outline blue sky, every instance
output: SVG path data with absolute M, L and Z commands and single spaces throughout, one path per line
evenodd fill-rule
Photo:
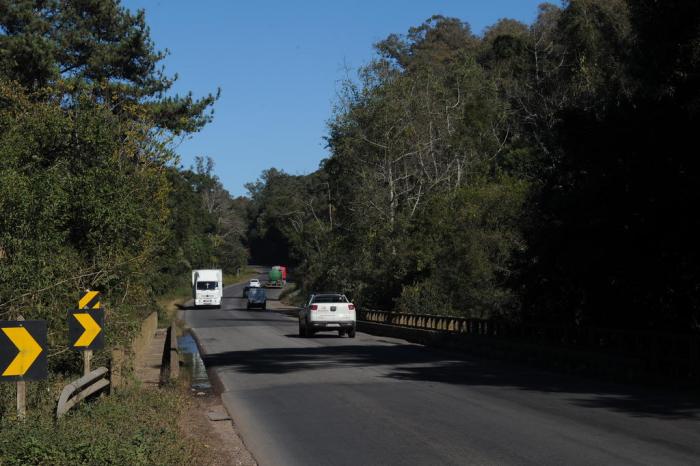
M 373 56 L 372 45 L 392 33 L 402 33 L 435 14 L 457 17 L 471 25 L 474 32 L 478 33 L 501 18 L 508 16 L 530 24 L 535 18 L 540 0 L 357 0 L 353 1 L 315 0 L 304 1 L 278 0 L 241 1 L 237 0 L 123 0 L 123 5 L 130 9 L 145 9 L 152 37 L 158 49 L 169 49 L 171 53 L 164 61 L 167 73 L 180 75 L 174 91 L 182 94 L 190 90 L 198 97 L 221 88 L 223 94 L 216 104 L 214 122 L 181 143 L 177 149 L 185 166 L 189 166 L 196 155 L 210 156 L 215 160 L 217 176 L 234 196 L 247 194 L 243 184 L 256 180 L 264 168 L 275 167 L 297 175 L 317 170 L 320 160 L 327 156 L 323 139 L 338 87 L 347 67 L 354 69 L 367 63 Z

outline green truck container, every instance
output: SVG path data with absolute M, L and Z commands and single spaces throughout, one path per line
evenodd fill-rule
M 277 267 L 273 267 L 268 273 L 268 281 L 263 285 L 267 288 L 284 288 L 284 283 L 282 275 L 282 271 Z
M 280 269 L 278 269 L 272 268 L 268 274 L 268 276 L 269 280 L 273 282 L 281 281 L 282 279 L 282 274 Z

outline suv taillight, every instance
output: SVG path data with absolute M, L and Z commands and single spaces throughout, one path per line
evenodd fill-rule
M 348 307 L 349 310 L 355 310 L 355 308 L 354 304 L 349 304 Z
M 312 304 L 310 308 L 310 310 L 317 310 L 318 308 L 319 307 L 315 304 Z

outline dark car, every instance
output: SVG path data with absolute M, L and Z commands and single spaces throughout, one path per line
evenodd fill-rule
M 247 298 L 247 309 L 255 308 L 259 308 L 266 311 L 266 303 L 267 299 L 265 289 L 256 287 L 252 287 L 248 289 L 246 294 Z

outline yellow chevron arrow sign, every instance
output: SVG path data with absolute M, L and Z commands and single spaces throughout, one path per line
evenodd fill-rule
M 69 338 L 72 348 L 79 351 L 88 350 L 99 349 L 104 346 L 104 339 L 102 330 L 104 319 L 104 309 L 82 309 L 69 312 Z
M 17 348 L 20 351 L 7 368 L 3 371 L 2 376 L 23 376 L 35 361 L 43 350 L 42 348 L 26 329 L 22 327 L 14 327 L 12 328 L 2 328 L 2 330 Z
M 94 320 L 90 314 L 86 313 L 77 313 L 73 315 L 83 327 L 85 329 L 81 336 L 74 344 L 74 346 L 86 347 L 90 345 L 98 334 L 101 332 L 101 326 Z
M 46 321 L 0 321 L 0 381 L 19 380 L 33 380 L 45 378 L 47 374 L 46 353 Z

